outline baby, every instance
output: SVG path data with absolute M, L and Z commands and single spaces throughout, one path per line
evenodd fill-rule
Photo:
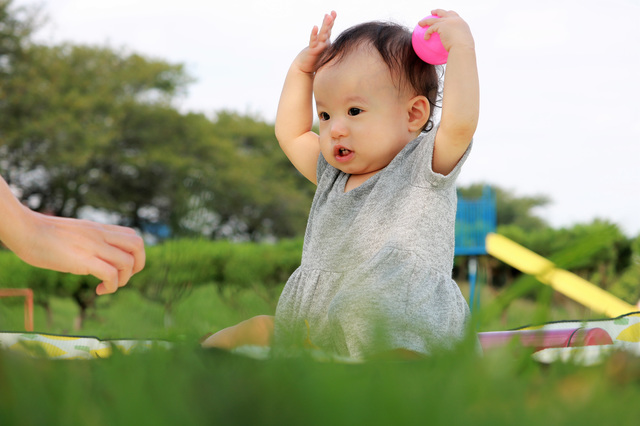
M 265 316 L 253 318 L 209 337 L 202 345 L 228 348 L 244 344 L 271 344 L 281 348 L 306 344 L 345 356 L 364 357 L 387 351 L 427 355 L 436 347 L 449 346 L 464 335 L 469 309 L 452 277 L 456 199 L 455 181 L 466 158 L 477 125 L 479 97 L 474 41 L 467 24 L 453 11 L 434 10 L 436 18 L 424 19 L 419 25 L 430 25 L 425 38 L 437 31 L 449 54 L 442 93 L 442 111 L 439 126 L 431 120 L 439 91 L 438 69 L 420 60 L 412 49 L 410 30 L 395 24 L 374 22 L 362 24 L 345 31 L 331 44 L 330 35 L 337 14 L 326 15 L 320 29 L 314 26 L 308 47 L 296 57 L 285 80 L 276 120 L 276 135 L 284 152 L 298 170 L 317 185 L 305 236 L 301 266 L 289 278 L 278 303 L 275 319 Z M 313 132 L 313 97 L 320 122 L 319 135 Z

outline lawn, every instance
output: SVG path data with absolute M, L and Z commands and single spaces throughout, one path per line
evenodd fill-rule
M 116 353 L 111 358 L 82 361 L 35 359 L 0 350 L 0 425 L 273 425 L 278 424 L 312 425 L 389 425 L 412 424 L 475 425 L 638 425 L 640 390 L 640 361 L 619 352 L 600 366 L 582 367 L 559 363 L 544 365 L 533 362 L 527 349 L 511 347 L 479 357 L 469 343 L 421 361 L 380 359 L 356 365 L 318 360 L 312 353 L 285 359 L 256 360 L 220 351 L 199 349 L 198 337 L 256 314 L 273 313 L 277 292 L 257 288 L 236 290 L 209 285 L 196 288 L 174 306 L 169 316 L 162 306 L 143 300 L 135 290 L 125 289 L 113 296 L 101 298 L 97 309 L 80 332 L 72 329 L 76 306 L 66 300 L 53 300 L 53 324 L 48 328 L 44 309 L 36 309 L 35 322 L 37 331 L 98 336 L 102 339 L 121 338 L 153 338 L 173 341 L 173 347 L 126 355 Z M 482 328 L 505 329 L 528 322 L 538 310 L 535 301 L 522 299 Z M 5 331 L 22 329 L 22 304 L 0 301 L 0 323 Z M 572 307 L 554 310 L 555 318 L 576 313 Z

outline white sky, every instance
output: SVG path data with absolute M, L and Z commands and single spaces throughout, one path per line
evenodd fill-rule
M 431 3 L 403 0 L 306 1 L 302 0 L 181 0 L 16 0 L 15 5 L 40 4 L 51 21 L 37 34 L 40 41 L 85 43 L 123 47 L 147 56 L 184 64 L 197 81 L 178 105 L 182 109 L 212 113 L 223 108 L 253 114 L 273 122 L 282 82 L 293 57 L 305 46 L 312 26 L 321 23 L 323 14 L 335 8 L 339 15 L 333 35 L 354 24 L 375 19 L 392 20 L 412 27 L 433 8 L 454 9 L 470 24 L 476 41 L 481 85 L 481 116 L 473 151 L 458 182 L 465 185 L 482 181 L 499 185 L 521 196 L 543 194 L 552 198 L 552 204 L 539 212 L 554 226 L 567 226 L 599 217 L 615 222 L 630 236 L 640 235 L 640 0 L 456 0 L 441 0 Z

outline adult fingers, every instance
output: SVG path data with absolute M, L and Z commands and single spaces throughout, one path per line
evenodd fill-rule
M 118 272 L 118 277 L 117 286 L 121 287 L 125 285 L 134 273 L 135 259 L 133 255 L 129 252 L 117 247 L 107 245 L 107 246 L 101 249 L 98 257 L 105 262 L 113 266 Z
M 144 240 L 134 232 L 133 233 L 111 232 L 107 232 L 104 238 L 105 242 L 110 245 L 132 256 L 133 257 L 132 274 L 140 271 L 143 269 L 146 262 L 146 256 L 144 248 Z
M 96 287 L 96 293 L 99 295 L 110 294 L 115 292 L 119 288 L 118 284 L 119 274 L 117 268 L 99 258 L 94 258 L 86 262 L 87 272 L 103 281 Z
M 122 233 L 126 234 L 137 235 L 135 230 L 131 228 L 123 226 L 118 225 L 102 224 L 97 224 L 100 226 L 104 229 L 108 231 Z

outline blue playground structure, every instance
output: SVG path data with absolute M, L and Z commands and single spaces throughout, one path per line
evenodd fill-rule
M 486 235 L 495 231 L 497 222 L 496 203 L 496 197 L 494 192 L 489 186 L 485 186 L 481 197 L 474 199 L 467 199 L 458 195 L 455 232 L 455 256 L 468 256 L 468 265 L 470 292 L 469 303 L 471 311 L 479 307 L 479 296 L 476 297 L 476 288 L 478 273 L 478 267 L 477 256 L 487 254 L 486 243 Z

